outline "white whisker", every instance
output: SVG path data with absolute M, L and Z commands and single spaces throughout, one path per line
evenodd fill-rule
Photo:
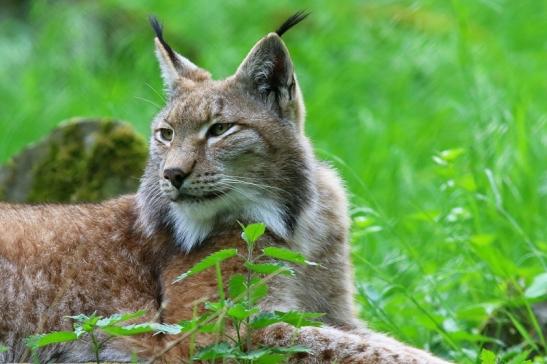
M 232 182 L 244 184 L 255 187 L 265 190 L 273 190 L 284 191 L 283 189 L 273 186 L 261 183 L 253 182 L 246 180 L 242 179 L 246 177 L 239 177 L 227 175 L 221 175 L 221 179 L 227 182 Z M 251 179 L 249 178 L 247 177 L 247 179 Z
M 161 106 L 154 102 L 148 99 L 142 97 L 136 96 L 134 97 L 139 100 L 144 101 L 156 107 L 157 109 L 161 109 Z

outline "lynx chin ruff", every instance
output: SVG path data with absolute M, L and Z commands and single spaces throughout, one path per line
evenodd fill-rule
M 260 243 L 284 245 L 301 252 L 319 266 L 299 267 L 295 278 L 278 278 L 272 283 L 271 295 L 263 304 L 265 310 L 305 310 L 325 313 L 323 328 L 303 328 L 299 333 L 286 326 L 275 326 L 255 335 L 255 344 L 283 345 L 296 342 L 308 346 L 312 353 L 293 359 L 297 362 L 392 363 L 444 363 L 429 354 L 368 330 L 357 320 L 352 307 L 352 276 L 349 262 L 347 238 L 349 226 L 345 193 L 339 178 L 332 169 L 315 158 L 309 140 L 304 134 L 304 104 L 289 54 L 280 36 L 304 17 L 296 13 L 276 31 L 258 41 L 233 75 L 224 80 L 212 80 L 208 73 L 171 49 L 164 39 L 159 24 L 153 19 L 156 52 L 168 96 L 167 104 L 153 120 L 149 159 L 138 193 L 98 204 L 28 206 L 0 204 L 0 341 L 9 347 L 8 352 L 0 354 L 1 363 L 29 360 L 23 341 L 24 336 L 45 331 L 70 329 L 70 323 L 62 317 L 79 313 L 108 315 L 119 312 L 147 309 L 147 320 L 170 322 L 191 318 L 193 302 L 215 293 L 215 276 L 207 273 L 178 285 L 171 285 L 174 276 L 216 249 L 241 244 L 234 221 L 265 222 L 270 233 Z M 165 362 L 172 362 L 187 355 L 184 342 L 159 356 L 174 337 L 157 335 L 107 341 L 101 353 L 101 360 L 128 361 L 134 351 L 143 359 L 155 357 Z M 88 342 L 78 342 L 48 347 L 39 353 L 39 361 L 94 361 Z M 224 266 L 226 274 L 242 270 L 238 262 Z

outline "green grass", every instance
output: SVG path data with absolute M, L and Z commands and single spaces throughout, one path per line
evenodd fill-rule
M 146 20 L 148 14 L 156 14 L 166 26 L 166 37 L 179 51 L 220 78 L 231 74 L 255 41 L 301 7 L 313 10 L 313 15 L 286 36 L 308 107 L 307 129 L 321 158 L 332 160 L 346 179 L 351 196 L 355 221 L 353 251 L 361 316 L 377 329 L 460 362 L 475 359 L 484 343 L 479 333 L 493 311 L 497 320 L 518 331 L 519 326 L 529 330 L 529 338 L 514 351 L 534 349 L 543 356 L 547 351 L 537 333 L 535 316 L 528 314 L 523 292 L 547 264 L 547 72 L 547 2 L 534 0 L 430 1 L 305 1 L 297 5 L 290 1 L 214 2 L 104 0 L 95 2 L 29 1 L 23 5 L 7 7 L 0 17 L 0 163 L 56 126 L 60 121 L 76 116 L 110 117 L 128 120 L 143 134 L 148 134 L 148 123 L 162 101 L 160 77 L 153 53 L 152 35 Z M 521 316 L 506 313 L 513 306 L 524 306 Z M 509 348 L 494 348 L 504 354 Z

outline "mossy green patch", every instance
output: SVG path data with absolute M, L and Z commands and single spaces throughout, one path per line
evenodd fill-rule
M 91 124 L 84 122 L 70 123 L 60 128 L 57 135 L 50 141 L 46 156 L 36 163 L 32 168 L 33 181 L 28 196 L 28 202 L 54 202 L 98 201 L 121 194 L 136 190 L 145 165 L 147 150 L 145 141 L 128 125 L 108 120 L 102 120 Z

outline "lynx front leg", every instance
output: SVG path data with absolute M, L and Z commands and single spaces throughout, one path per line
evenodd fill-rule
M 257 344 L 276 346 L 302 345 L 310 349 L 310 353 L 299 353 L 290 361 L 296 363 L 338 363 L 387 364 L 447 364 L 449 363 L 426 352 L 409 347 L 381 334 L 370 332 L 358 335 L 330 327 L 306 327 L 299 330 L 284 324 L 279 324 L 260 331 L 255 337 Z

